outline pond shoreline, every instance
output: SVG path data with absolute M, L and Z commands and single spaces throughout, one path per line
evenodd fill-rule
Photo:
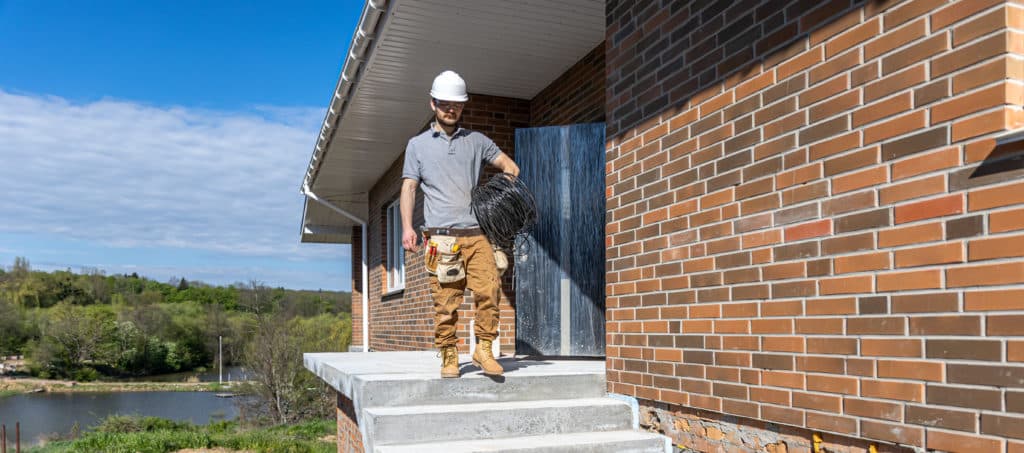
M 52 380 L 32 378 L 15 378 L 5 377 L 0 379 L 0 397 L 30 393 L 76 393 L 99 392 L 140 392 L 163 391 L 198 392 L 212 392 L 223 391 L 240 383 L 238 382 L 226 382 L 222 385 L 215 382 L 125 382 L 121 381 L 93 382 L 80 382 L 68 380 Z

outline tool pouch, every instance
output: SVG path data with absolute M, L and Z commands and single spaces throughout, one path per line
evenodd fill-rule
M 509 264 L 507 256 L 503 251 L 497 248 L 494 248 L 494 256 L 495 262 L 499 277 L 503 276 L 508 268 Z
M 451 236 L 442 236 L 436 235 L 432 237 L 431 242 L 437 244 L 435 259 L 436 259 L 436 269 L 435 273 L 439 283 L 455 283 L 466 279 L 465 267 L 455 237 Z

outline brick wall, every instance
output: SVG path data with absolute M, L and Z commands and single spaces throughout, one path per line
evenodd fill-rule
M 1024 8 L 1016 1 L 682 1 L 636 2 L 607 1 L 608 214 L 607 219 L 608 390 L 641 398 L 650 426 L 672 435 L 678 444 L 694 441 L 680 428 L 696 418 L 731 429 L 792 433 L 807 438 L 816 431 L 854 451 L 866 447 L 859 439 L 954 451 L 1024 451 L 1024 158 L 1021 143 L 996 146 L 993 136 L 1024 126 L 1021 104 Z M 768 442 L 738 443 L 724 436 L 702 446 L 713 451 L 752 451 L 768 448 Z
M 423 265 L 423 251 L 416 253 L 406 253 L 405 272 L 405 289 L 394 294 L 386 295 L 386 210 L 387 206 L 398 198 L 402 181 L 401 171 L 404 160 L 403 153 L 370 191 L 369 249 L 369 266 L 370 346 L 372 351 L 433 349 L 433 303 L 429 289 L 428 276 Z M 511 155 L 514 149 L 514 129 L 528 125 L 529 110 L 527 101 L 483 95 L 473 95 L 463 114 L 463 126 L 486 134 L 505 152 Z M 500 305 L 501 317 L 499 328 L 501 347 L 508 352 L 513 351 L 515 321 L 513 303 L 511 273 L 507 273 L 503 280 L 504 292 Z M 460 319 L 457 328 L 460 341 L 460 351 L 469 352 L 469 321 L 474 318 L 472 300 L 468 297 L 459 310 Z M 420 193 L 414 213 L 414 224 L 417 228 L 423 224 L 422 209 L 422 193 Z M 353 310 L 354 323 L 362 323 Z M 353 266 L 360 265 L 354 261 Z
M 350 265 L 352 279 L 351 284 L 352 291 L 351 292 L 352 332 L 352 336 L 350 344 L 353 347 L 357 346 L 360 348 L 364 347 L 363 342 L 363 337 L 362 320 L 363 316 L 362 307 L 362 295 L 364 290 L 362 286 L 362 232 L 359 226 L 352 227 L 351 242 L 351 260 Z
M 550 84 L 530 101 L 530 127 L 597 122 L 603 122 L 605 118 L 605 43 L 602 42 Z

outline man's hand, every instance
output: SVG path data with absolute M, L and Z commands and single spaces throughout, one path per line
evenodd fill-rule
M 410 229 L 403 229 L 402 243 L 405 250 L 416 252 L 419 250 L 418 241 L 418 236 L 414 230 Z

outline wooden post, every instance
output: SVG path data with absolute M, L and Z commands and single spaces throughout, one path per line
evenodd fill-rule
M 15 441 L 16 453 L 21 453 L 20 446 L 20 422 L 16 422 Z
M 7 453 L 6 446 L 7 446 L 6 431 L 6 425 L 0 425 L 0 453 Z

